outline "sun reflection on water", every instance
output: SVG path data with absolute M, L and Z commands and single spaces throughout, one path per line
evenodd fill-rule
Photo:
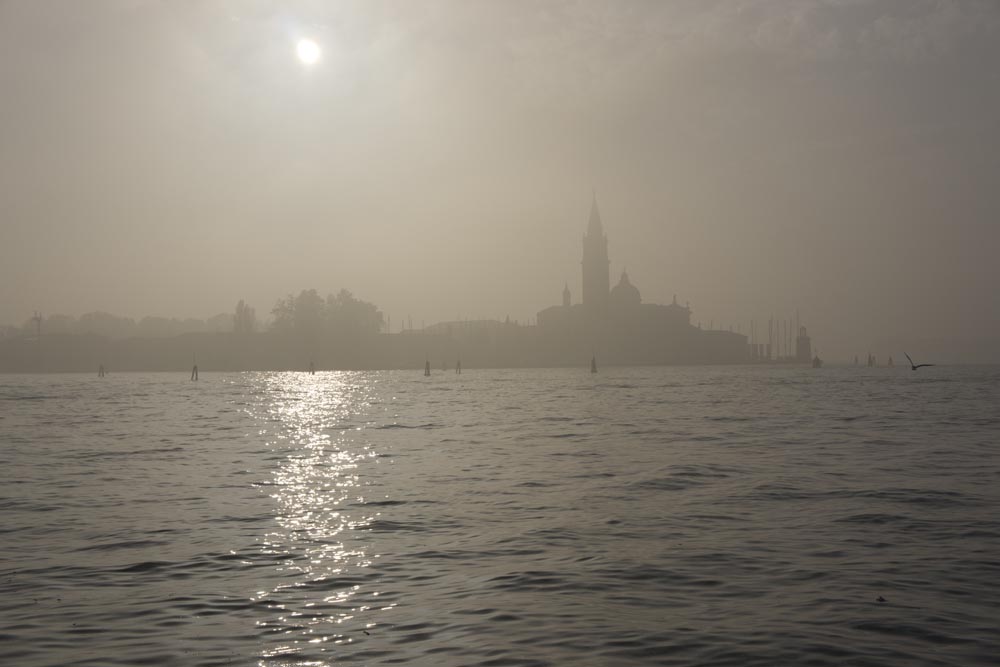
M 258 591 L 253 600 L 270 610 L 269 618 L 258 622 L 258 631 L 275 642 L 263 650 L 260 665 L 321 665 L 331 658 L 324 646 L 350 643 L 376 625 L 370 614 L 374 610 L 391 609 L 395 603 L 379 604 L 376 575 L 369 570 L 378 555 L 371 552 L 371 543 L 365 531 L 381 513 L 365 505 L 364 467 L 378 465 L 377 453 L 359 435 L 376 397 L 374 385 L 379 381 L 370 374 L 333 372 L 316 374 L 292 373 L 261 374 L 257 386 L 259 400 L 250 406 L 255 418 L 267 425 L 261 432 L 276 464 L 272 480 L 264 486 L 274 500 L 277 527 L 262 538 L 262 551 L 275 566 L 282 582 L 268 590 Z

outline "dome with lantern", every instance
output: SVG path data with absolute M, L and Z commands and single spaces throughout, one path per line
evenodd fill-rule
M 615 287 L 610 290 L 610 299 L 613 304 L 625 306 L 638 306 L 641 302 L 641 296 L 639 290 L 630 282 L 627 271 L 623 271 L 619 282 Z

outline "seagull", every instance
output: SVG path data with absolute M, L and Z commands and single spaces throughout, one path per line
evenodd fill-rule
M 911 370 L 915 372 L 918 368 L 930 366 L 934 366 L 934 364 L 914 364 L 913 361 L 908 354 L 904 350 L 904 354 L 911 364 Z

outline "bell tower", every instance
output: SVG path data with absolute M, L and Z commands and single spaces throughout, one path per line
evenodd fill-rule
M 602 315 L 607 311 L 610 283 L 607 238 L 602 225 L 595 194 L 593 198 L 587 231 L 583 238 L 583 248 L 582 271 L 583 276 L 582 291 L 582 302 L 586 310 L 591 313 Z

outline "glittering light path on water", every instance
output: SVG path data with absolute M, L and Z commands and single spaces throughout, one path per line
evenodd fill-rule
M 275 616 L 258 624 L 263 633 L 272 635 L 273 644 L 264 650 L 262 664 L 280 664 L 280 659 L 311 660 L 333 660 L 328 648 L 356 642 L 378 624 L 372 611 L 391 609 L 396 603 L 382 600 L 369 566 L 378 558 L 364 532 L 378 519 L 380 511 L 367 502 L 363 469 L 380 464 L 379 456 L 363 439 L 363 421 L 377 399 L 374 387 L 381 378 L 357 373 L 289 373 L 265 375 L 258 393 L 264 400 L 254 405 L 254 416 L 262 425 L 261 434 L 280 461 L 271 481 L 264 486 L 276 504 L 276 528 L 263 538 L 263 553 L 276 561 L 282 582 L 270 590 L 258 591 L 254 599 L 267 603 Z

